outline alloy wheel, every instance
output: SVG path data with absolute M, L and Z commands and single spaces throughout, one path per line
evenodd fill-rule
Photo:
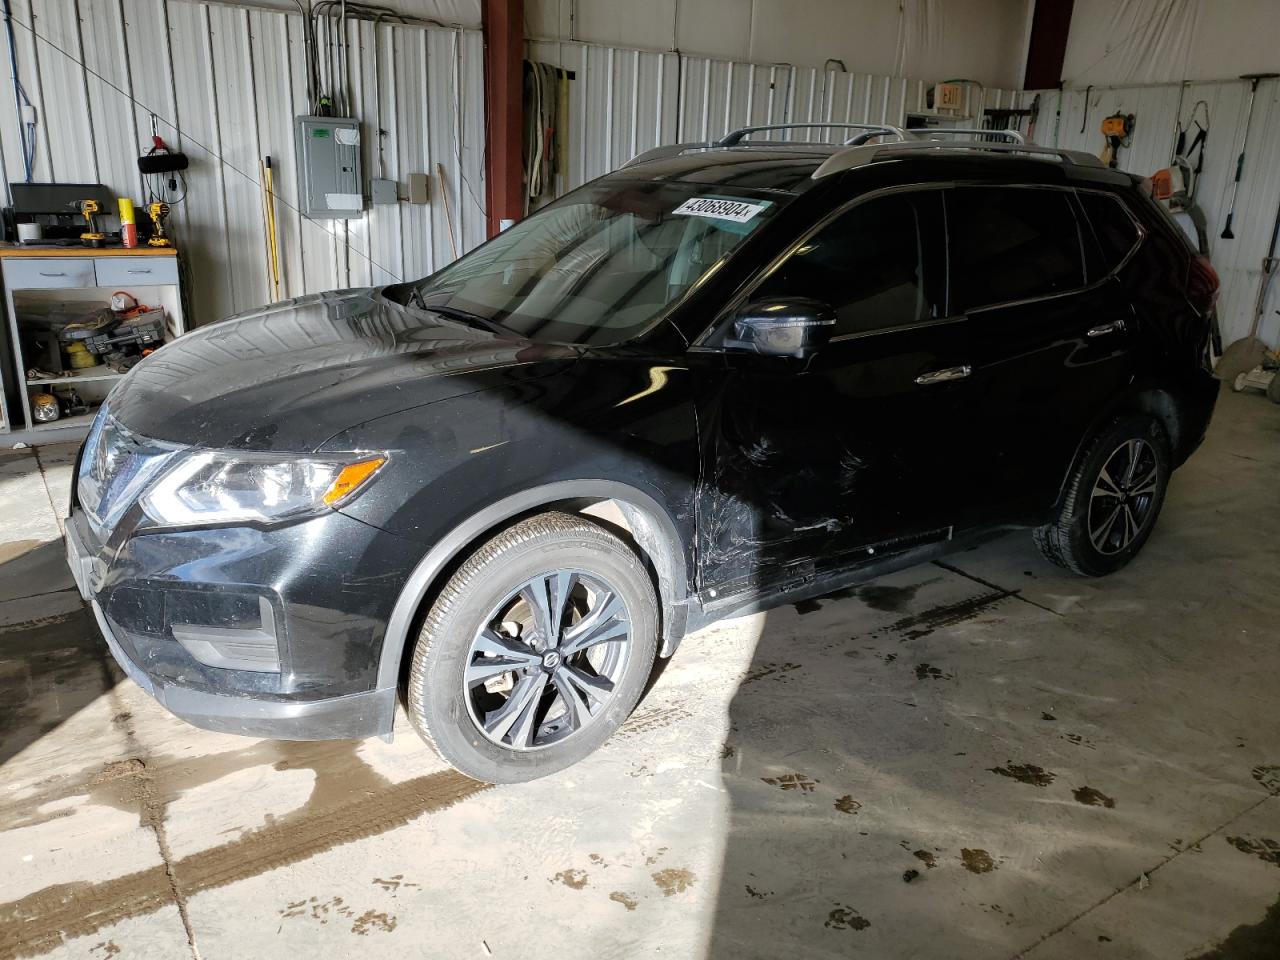
M 623 676 L 632 647 L 631 624 L 625 604 L 618 592 L 600 577 L 577 570 L 558 570 L 534 576 L 507 595 L 487 616 L 470 645 L 464 679 L 465 696 L 472 719 L 488 739 L 508 749 L 529 751 L 557 744 L 591 724 L 605 710 Z
M 1154 449 L 1145 439 L 1127 439 L 1114 450 L 1104 463 L 1095 482 L 1090 498 L 1087 521 L 1089 537 L 1094 548 L 1104 555 L 1113 555 L 1128 547 L 1140 534 L 1152 516 L 1154 502 L 1159 485 L 1159 463 Z

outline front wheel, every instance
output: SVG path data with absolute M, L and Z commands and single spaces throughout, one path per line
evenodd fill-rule
M 1115 420 L 1095 437 L 1069 477 L 1066 493 L 1052 521 L 1034 531 L 1035 542 L 1047 559 L 1078 574 L 1088 576 L 1103 576 L 1122 568 L 1138 553 L 1151 533 L 1163 503 L 1171 467 L 1169 443 L 1161 423 L 1146 415 L 1134 415 Z
M 637 702 L 653 667 L 657 637 L 657 601 L 651 581 L 637 554 L 611 532 L 585 517 L 549 512 L 523 521 L 495 536 L 472 555 L 450 579 L 428 613 L 413 654 L 408 684 L 408 713 L 419 734 L 455 768 L 476 779 L 496 783 L 523 782 L 561 770 L 592 753 L 622 724 Z

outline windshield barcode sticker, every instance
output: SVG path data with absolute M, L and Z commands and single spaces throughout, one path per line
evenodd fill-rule
M 769 202 L 759 203 L 751 203 L 713 198 L 691 198 L 672 211 L 673 215 L 687 215 L 704 217 L 742 223 L 749 221 L 769 206 Z

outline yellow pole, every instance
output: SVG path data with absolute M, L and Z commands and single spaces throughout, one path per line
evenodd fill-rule
M 265 160 L 265 178 L 268 208 L 267 206 L 269 229 L 269 253 L 274 295 L 274 300 L 278 301 L 280 297 L 280 272 L 278 231 L 275 208 L 274 173 L 269 155 Z

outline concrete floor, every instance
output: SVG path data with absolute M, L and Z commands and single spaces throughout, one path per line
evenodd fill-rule
M 720 624 L 690 638 L 623 730 L 596 756 L 560 775 L 523 787 L 484 787 L 450 772 L 407 731 L 394 742 L 282 744 L 204 733 L 170 717 L 116 670 L 67 579 L 58 538 L 73 451 L 52 447 L 0 455 L 0 957 L 245 958 L 293 956 L 500 957 L 662 957 L 1255 958 L 1280 956 L 1280 744 L 1277 546 L 1280 536 L 1280 409 L 1255 396 L 1224 395 L 1208 443 L 1175 479 L 1158 530 L 1135 565 L 1102 582 L 1068 578 L 1039 559 L 1025 533 L 879 581 L 851 597 L 822 600 Z

